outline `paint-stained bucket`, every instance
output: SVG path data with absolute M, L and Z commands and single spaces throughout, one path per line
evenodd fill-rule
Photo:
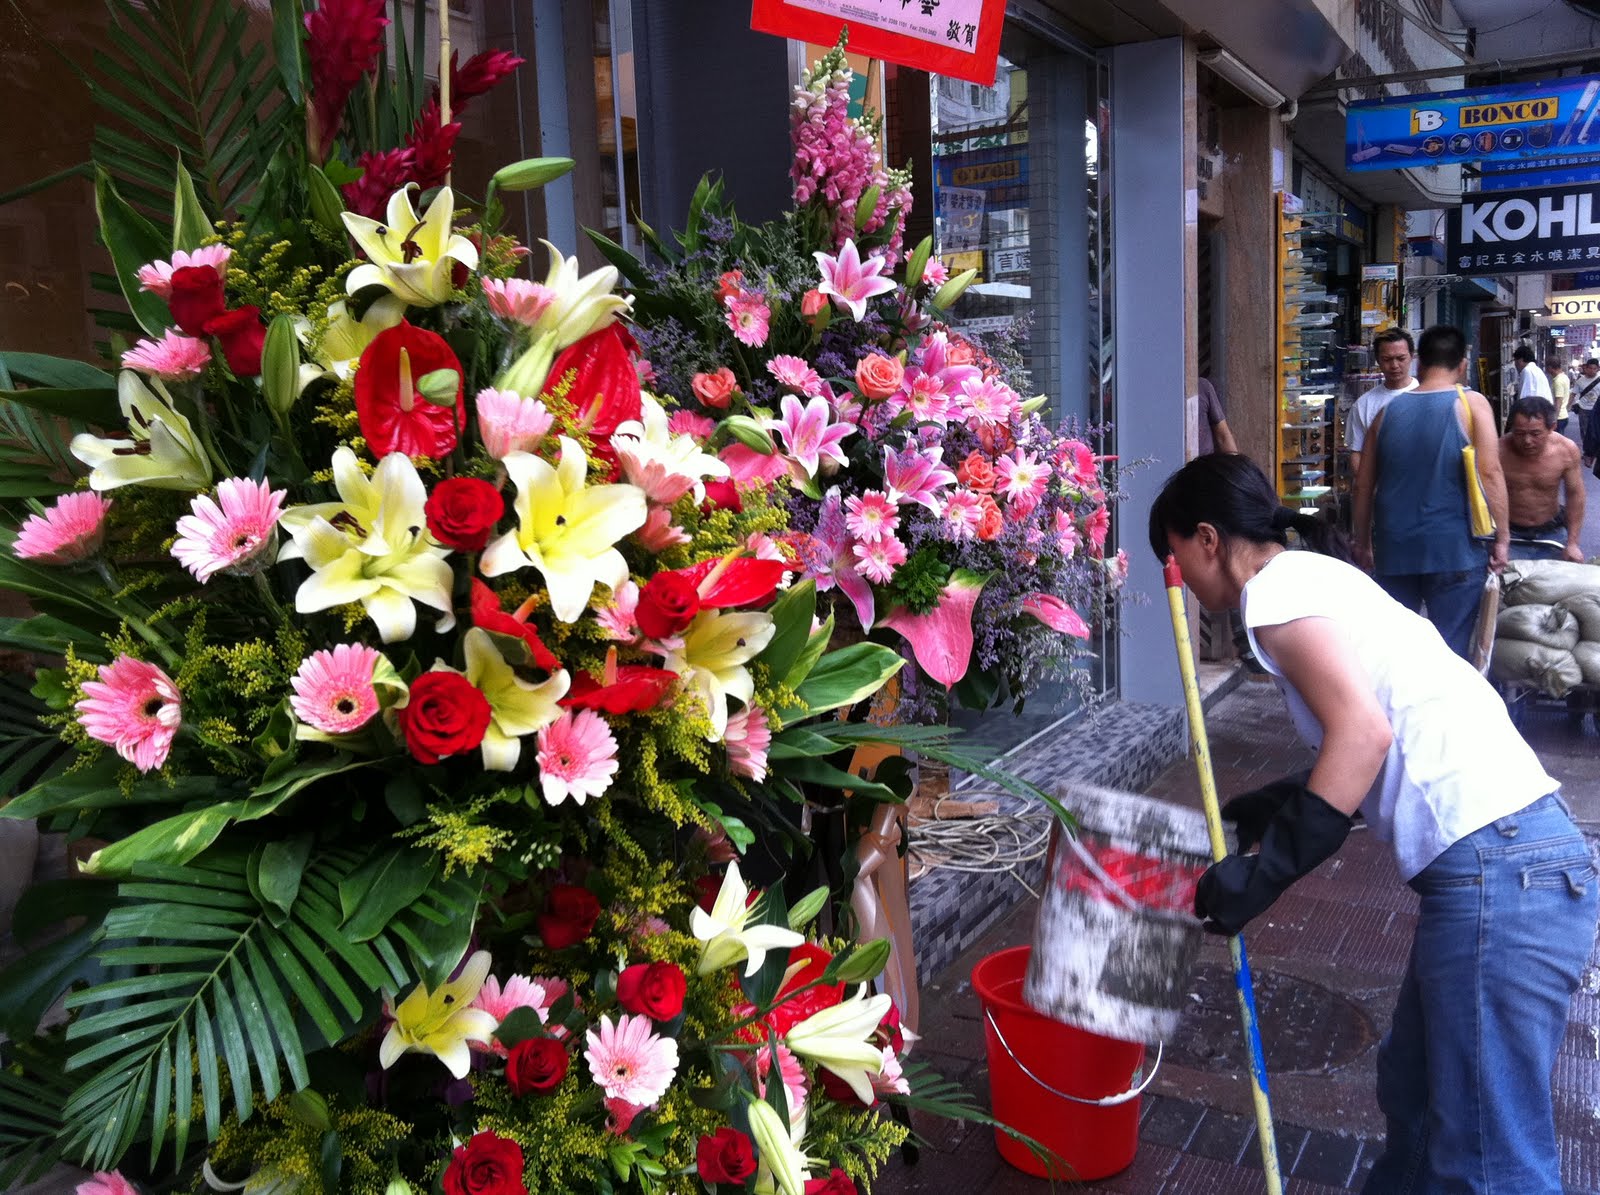
M 1212 859 L 1203 814 L 1149 797 L 1075 784 L 1059 796 L 1079 821 L 1076 837 L 1058 826 L 1053 836 L 1023 998 L 1039 1012 L 1090 1032 L 1134 1042 L 1153 1042 L 1172 1036 L 1186 1002 L 1187 982 L 1204 932 L 1193 914 L 1194 886 Z

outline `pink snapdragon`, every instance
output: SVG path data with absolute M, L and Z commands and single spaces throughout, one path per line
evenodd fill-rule
M 821 393 L 824 384 L 815 369 L 802 358 L 790 355 L 778 355 L 769 360 L 766 365 L 767 370 L 779 384 L 789 390 L 809 397 Z
M 853 239 L 848 239 L 835 256 L 817 250 L 813 255 L 818 264 L 822 280 L 819 291 L 833 298 L 838 305 L 850 311 L 852 318 L 858 322 L 865 318 L 867 302 L 877 296 L 892 292 L 898 287 L 892 278 L 883 276 L 884 258 L 870 257 L 863 263 Z
M 218 244 L 204 247 L 191 251 L 177 250 L 170 261 L 155 261 L 140 267 L 137 272 L 140 289 L 152 293 L 165 300 L 170 297 L 172 273 L 179 268 L 210 266 L 223 276 L 232 251 L 228 246 Z
M 79 491 L 63 495 L 44 514 L 31 514 L 18 530 L 12 549 L 17 557 L 51 565 L 64 565 L 80 563 L 98 552 L 103 542 L 105 518 L 112 506 L 111 501 L 91 491 Z
M 859 496 L 852 495 L 846 499 L 846 525 L 852 534 L 863 541 L 874 542 L 897 530 L 899 523 L 898 508 L 882 491 L 871 490 Z
M 750 347 L 760 347 L 766 343 L 770 329 L 771 310 L 764 300 L 755 294 L 743 293 L 729 297 L 725 302 L 727 313 L 724 320 L 740 342 Z
M 300 721 L 325 734 L 342 735 L 358 731 L 379 713 L 380 705 L 374 682 L 375 668 L 382 658 L 377 650 L 362 644 L 340 644 L 329 650 L 320 650 L 305 659 L 290 682 L 293 692 L 289 699 L 292 711 Z
M 176 330 L 170 329 L 158 340 L 142 339 L 131 349 L 123 353 L 121 359 L 123 366 L 158 378 L 165 381 L 178 382 L 189 380 L 202 373 L 211 360 L 210 347 L 204 340 L 187 336 Z
M 782 419 L 766 421 L 767 428 L 777 432 L 783 441 L 787 456 L 802 469 L 806 477 L 816 476 L 821 457 L 826 456 L 842 466 L 848 461 L 839 443 L 854 430 L 847 424 L 829 422 L 830 409 L 827 399 L 820 396 L 811 398 L 804 406 L 795 395 L 785 395 L 781 402 Z
M 903 543 L 894 535 L 886 534 L 875 541 L 855 544 L 852 550 L 860 573 L 875 583 L 886 584 L 891 580 L 897 568 L 907 560 L 907 551 Z
M 491 313 L 501 318 L 530 327 L 536 324 L 558 297 L 555 290 L 543 284 L 519 278 L 498 279 L 482 278 L 481 283 Z
M 164 765 L 181 722 L 181 695 L 173 681 L 158 666 L 121 654 L 110 664 L 98 667 L 98 681 L 87 681 L 82 685 L 83 699 L 76 704 L 79 723 L 92 739 L 112 746 L 120 757 L 134 764 L 143 773 Z

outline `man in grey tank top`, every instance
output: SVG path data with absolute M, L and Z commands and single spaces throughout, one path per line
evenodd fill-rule
M 1367 432 L 1366 449 L 1354 486 L 1355 557 L 1391 596 L 1411 610 L 1424 612 L 1453 650 L 1466 658 L 1487 567 L 1498 571 L 1506 564 L 1510 529 L 1506 491 L 1499 460 L 1497 428 L 1486 398 L 1461 387 L 1466 355 L 1465 339 L 1457 328 L 1441 325 L 1426 330 L 1418 343 L 1418 388 L 1386 406 Z M 1472 537 L 1462 454 L 1470 423 L 1479 476 L 1497 529 L 1492 543 Z

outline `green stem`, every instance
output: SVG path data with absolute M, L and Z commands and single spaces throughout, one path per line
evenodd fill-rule
M 272 591 L 270 582 L 264 570 L 252 574 L 252 581 L 270 612 L 278 621 L 286 623 L 289 621 L 287 613 Z

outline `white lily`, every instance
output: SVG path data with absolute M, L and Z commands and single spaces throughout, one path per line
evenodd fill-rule
M 582 615 L 597 583 L 615 590 L 629 576 L 626 562 L 614 545 L 645 523 L 648 512 L 644 491 L 632 485 L 586 485 L 588 462 L 581 445 L 568 437 L 560 437 L 560 459 L 557 467 L 530 453 L 510 452 L 502 462 L 517 491 L 514 507 L 520 525 L 488 543 L 479 563 L 484 576 L 495 577 L 527 566 L 538 570 L 546 582 L 553 614 L 563 622 L 573 623 Z
M 804 1108 L 790 1110 L 790 1124 L 786 1127 L 775 1109 L 764 1100 L 755 1099 L 749 1105 L 749 1124 L 758 1155 L 758 1171 L 755 1188 L 758 1195 L 772 1195 L 775 1191 L 787 1195 L 802 1195 L 809 1176 L 809 1162 L 800 1147 L 805 1132 L 807 1116 Z
M 770 615 L 759 612 L 729 612 L 711 609 L 700 611 L 678 641 L 671 645 L 664 661 L 664 668 L 682 675 L 705 704 L 712 727 L 707 741 L 720 741 L 726 732 L 730 697 L 749 705 L 754 696 L 754 681 L 746 665 L 765 648 L 774 635 L 775 625 Z
M 479 260 L 477 248 L 468 239 L 452 232 L 454 200 L 452 188 L 441 187 L 425 213 L 418 217 L 411 199 L 413 183 L 393 194 L 388 204 L 386 224 L 348 212 L 341 213 L 347 230 L 370 260 L 349 273 L 345 287 L 351 296 L 367 286 L 381 285 L 409 306 L 430 307 L 446 301 L 454 290 L 451 278 L 455 262 L 475 270 Z
M 520 757 L 520 737 L 534 733 L 556 721 L 562 712 L 559 702 L 569 689 L 570 675 L 564 670 L 556 672 L 538 685 L 520 679 L 498 651 L 489 633 L 476 627 L 467 631 L 464 640 L 467 679 L 484 694 L 491 707 L 491 720 L 482 742 L 484 769 L 491 771 L 511 771 Z
M 867 998 L 864 994 L 824 1009 L 791 1028 L 785 1036 L 785 1042 L 793 1053 L 822 1066 L 850 1085 L 853 1092 L 863 1103 L 872 1104 L 876 1097 L 869 1075 L 879 1074 L 883 1067 L 882 1050 L 868 1040 L 873 1035 L 892 1002 L 886 993 Z
M 495 382 L 495 388 L 534 397 L 541 393 L 551 364 L 558 352 L 608 325 L 631 307 L 632 299 L 613 293 L 620 277 L 616 267 L 607 266 L 581 276 L 577 257 L 566 258 L 551 242 L 541 241 L 550 255 L 550 269 L 543 284 L 554 296 L 531 329 L 529 346 Z
M 123 370 L 118 379 L 119 404 L 129 426 L 130 439 L 108 440 L 85 433 L 75 436 L 69 445 L 73 456 L 91 468 L 90 487 L 97 492 L 132 484 L 191 492 L 210 488 L 213 475 L 210 460 L 187 417 L 178 412 L 164 384 L 156 379 L 146 380 L 132 370 Z
M 328 325 L 314 346 L 310 344 L 310 326 L 308 322 L 296 327 L 313 360 L 301 366 L 303 380 L 329 375 L 345 381 L 351 377 L 362 353 L 379 332 L 398 325 L 403 319 L 406 303 L 393 294 L 382 296 L 369 305 L 361 320 L 353 319 L 343 299 L 330 304 L 327 311 Z
M 782 926 L 747 924 L 752 911 L 747 906 L 749 890 L 740 873 L 738 862 L 730 863 L 721 887 L 709 913 L 698 907 L 691 911 L 690 929 L 694 936 L 704 944 L 697 972 L 703 975 L 746 959 L 745 975 L 753 975 L 763 965 L 767 950 L 792 948 L 804 942 L 803 935 Z
M 698 500 L 703 498 L 702 480 L 708 476 L 727 477 L 730 467 L 714 455 L 703 452 L 693 436 L 672 434 L 669 429 L 669 417 L 665 409 L 651 395 L 642 395 L 642 419 L 625 421 L 618 426 L 610 441 L 627 480 L 643 489 L 651 503 L 669 506 L 693 488 Z

